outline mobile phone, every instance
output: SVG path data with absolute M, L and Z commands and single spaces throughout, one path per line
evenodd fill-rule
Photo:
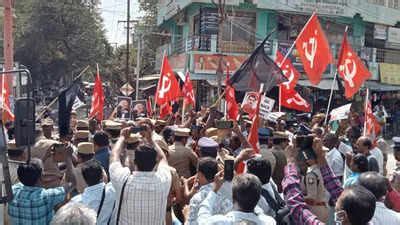
M 139 127 L 133 127 L 130 129 L 130 133 L 139 133 L 145 131 L 145 127 L 141 126 Z
M 225 160 L 224 163 L 224 180 L 227 181 L 232 181 L 234 174 L 234 160 Z
M 233 121 L 230 121 L 220 120 L 215 122 L 216 128 L 221 129 L 229 129 L 233 128 Z

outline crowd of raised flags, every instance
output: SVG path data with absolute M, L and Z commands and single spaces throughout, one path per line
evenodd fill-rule
M 98 65 L 91 101 L 91 108 L 84 120 L 77 121 L 77 113 L 72 110 L 79 92 L 80 80 L 76 79 L 70 86 L 62 90 L 58 98 L 58 139 L 53 138 L 53 121 L 47 116 L 41 119 L 42 130 L 38 130 L 33 153 L 40 156 L 40 160 L 29 160 L 10 171 L 22 183 L 13 183 L 14 198 L 9 205 L 7 218 L 14 224 L 137 224 L 141 225 L 164 224 L 221 224 L 320 225 L 324 224 L 369 225 L 375 220 L 375 225 L 400 225 L 399 207 L 400 189 L 384 178 L 388 151 L 386 142 L 379 135 L 382 129 L 373 112 L 368 89 L 365 97 L 364 121 L 360 120 L 361 115 L 350 111 L 351 104 L 330 111 L 330 104 L 327 111 L 308 117 L 302 114 L 290 124 L 281 107 L 308 113 L 312 113 L 312 106 L 295 90 L 301 75 L 288 57 L 295 46 L 309 81 L 315 85 L 319 83 L 328 65 L 335 62 L 316 13 L 314 12 L 289 50 L 283 53 L 277 50 L 275 61 L 265 54 L 264 45 L 271 35 L 267 36 L 237 71 L 230 75 L 229 65 L 226 66 L 225 88 L 213 105 L 196 110 L 198 104 L 189 72 L 186 73 L 182 88 L 164 54 L 153 105 L 150 95 L 145 100 L 146 114 L 120 119 L 105 114 L 105 95 Z M 349 44 L 346 27 L 333 81 L 336 82 L 337 74 L 343 80 L 346 98 L 351 99 L 360 89 L 371 74 Z M 279 88 L 278 102 L 279 112 L 270 112 L 267 119 L 260 114 L 263 99 L 274 86 Z M 256 101 L 253 113 L 244 113 L 243 105 L 237 103 L 236 92 L 252 92 Z M 3 75 L 2 100 L 4 121 L 14 120 L 10 107 L 8 88 Z M 7 129 L 9 142 L 9 156 L 13 158 L 23 157 L 23 151 L 16 146 L 11 126 Z M 43 176 L 56 176 L 57 187 L 48 189 L 39 179 Z M 329 117 L 331 122 L 343 120 L 348 122 L 337 131 L 327 124 Z M 372 188 L 370 180 L 386 184 L 382 193 Z M 394 204 L 381 210 L 383 195 Z M 217 107 L 223 97 L 226 101 L 225 112 L 219 112 Z M 319 217 L 318 207 L 323 208 L 330 219 Z M 182 102 L 182 112 L 173 112 L 173 105 Z M 58 148 L 63 149 L 64 159 L 56 161 Z M 54 214 L 53 209 L 64 201 L 69 202 Z M 321 200 L 312 194 L 319 191 L 318 196 L 325 198 L 329 191 L 329 200 Z M 225 177 L 229 171 L 227 164 L 231 166 L 233 179 Z M 218 127 L 217 122 L 229 122 L 227 127 Z M 304 150 L 307 140 L 311 140 Z M 393 148 L 400 150 L 399 144 Z M 386 219 L 393 222 L 382 223 Z

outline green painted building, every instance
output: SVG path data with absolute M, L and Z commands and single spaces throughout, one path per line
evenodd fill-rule
M 331 45 L 332 52 L 337 56 L 345 28 L 349 26 L 349 36 L 353 47 L 368 65 L 373 76 L 370 82 L 400 85 L 400 79 L 394 80 L 395 72 L 400 71 L 400 27 L 400 17 L 399 0 L 261 0 L 217 0 L 213 1 L 203 0 L 159 0 L 158 26 L 169 35 L 159 49 L 157 62 L 161 62 L 162 52 L 167 52 L 171 65 L 178 74 L 182 74 L 189 69 L 197 91 L 197 97 L 201 99 L 201 103 L 210 103 L 216 95 L 218 84 L 224 84 L 227 65 L 231 73 L 236 70 L 258 44 L 270 33 L 275 30 L 272 36 L 265 46 L 266 52 L 273 58 L 277 50 L 286 53 L 307 21 L 313 11 L 317 12 L 324 31 Z M 336 65 L 331 65 L 326 71 L 318 89 L 330 89 Z M 295 49 L 289 57 L 301 73 L 302 66 Z M 299 84 L 305 86 L 312 86 L 305 78 Z M 225 15 L 221 23 L 220 17 L 221 13 Z

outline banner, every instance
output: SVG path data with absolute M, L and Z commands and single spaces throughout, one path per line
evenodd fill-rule
M 381 63 L 380 64 L 380 72 L 381 82 L 384 83 L 389 84 L 400 85 L 400 76 L 398 76 L 400 70 L 400 66 L 399 64 Z
M 260 115 L 263 119 L 267 119 L 268 118 L 268 114 L 272 112 L 274 107 L 275 101 L 274 99 L 264 96 L 262 96 L 260 107 Z
M 259 94 L 256 92 L 247 92 L 243 100 L 241 107 L 244 112 L 248 113 L 248 114 L 251 120 L 254 117 L 256 110 Z
M 330 122 L 340 120 L 347 119 L 350 112 L 350 109 L 352 104 L 350 103 L 351 104 L 347 104 L 334 109 L 330 112 Z

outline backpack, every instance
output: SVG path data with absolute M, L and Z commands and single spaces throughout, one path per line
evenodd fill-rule
M 289 207 L 287 207 L 285 202 L 280 196 L 276 189 L 272 186 L 273 192 L 274 190 L 274 195 L 275 199 L 271 196 L 269 192 L 263 188 L 262 187 L 261 194 L 264 197 L 268 204 L 272 209 L 275 213 L 275 219 L 277 223 L 277 225 L 293 225 L 295 224 L 290 211 Z

